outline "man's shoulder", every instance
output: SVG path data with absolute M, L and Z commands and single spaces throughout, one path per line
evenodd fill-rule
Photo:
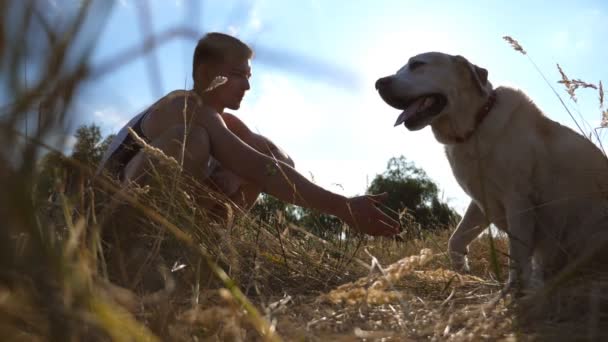
M 190 90 L 174 90 L 165 95 L 165 96 L 157 101 L 157 104 L 161 106 L 186 106 L 202 106 L 202 101 L 198 95 L 194 91 Z
M 150 107 L 147 111 L 150 115 L 147 117 L 162 118 L 162 122 L 168 119 L 180 117 L 178 118 L 182 121 L 182 116 L 171 115 L 177 113 L 182 113 L 185 111 L 190 114 L 201 110 L 205 108 L 199 96 L 194 91 L 186 90 L 174 90 L 162 97 Z
M 177 89 L 170 92 L 164 96 L 164 98 L 169 99 L 182 98 L 182 99 L 187 97 L 198 98 L 198 96 L 194 91 L 190 90 L 181 89 Z
M 176 90 L 169 93 L 162 98 L 149 109 L 143 124 L 145 132 L 151 132 L 150 134 L 163 132 L 168 127 L 189 124 L 205 127 L 212 121 L 213 116 L 218 115 L 217 111 L 211 107 L 204 105 L 200 97 L 194 91 L 186 90 Z

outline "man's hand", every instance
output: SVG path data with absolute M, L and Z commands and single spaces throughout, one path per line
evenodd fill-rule
M 377 195 L 367 195 L 354 197 L 347 199 L 347 210 L 346 214 L 342 219 L 351 227 L 363 233 L 376 236 L 390 236 L 398 233 L 399 223 L 381 211 L 376 205 L 387 199 L 387 193 Z

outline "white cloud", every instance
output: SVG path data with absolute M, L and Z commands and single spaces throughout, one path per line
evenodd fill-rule
M 45 138 L 45 143 L 52 147 L 53 149 L 58 150 L 67 155 L 71 154 L 71 152 L 77 141 L 76 137 L 74 135 L 58 134 L 54 134 Z
M 259 10 L 255 7 L 253 7 L 249 13 L 248 25 L 254 32 L 252 33 L 255 33 L 261 31 L 263 27 L 261 18 L 260 18 L 259 14 Z
M 229 34 L 233 36 L 238 36 L 239 31 L 240 31 L 238 26 L 233 25 L 229 25 L 227 29 Z
M 256 34 L 262 31 L 264 27 L 261 17 L 259 15 L 259 1 L 251 9 L 248 13 L 247 17 L 245 21 L 239 24 L 238 23 L 232 24 L 227 27 L 227 32 L 234 36 L 238 36 L 242 33 L 243 34 L 250 34 L 248 35 Z
M 71 151 L 74 147 L 77 141 L 77 139 L 74 135 L 70 135 L 65 138 L 65 143 L 66 149 L 70 150 Z
M 586 34 L 581 34 L 578 32 L 574 32 L 562 30 L 554 33 L 550 40 L 550 45 L 552 49 L 561 54 L 569 52 L 576 53 L 580 53 L 584 51 L 590 51 L 592 47 L 591 41 L 587 37 L 589 36 Z
M 110 133 L 116 132 L 126 124 L 130 118 L 128 118 L 112 107 L 108 107 L 100 109 L 94 111 L 93 114 L 95 120 L 100 122 L 103 127 L 108 129 Z
M 258 128 L 263 135 L 266 131 L 279 139 L 300 139 L 308 136 L 313 129 L 319 126 L 319 121 L 322 120 L 320 108 L 304 96 L 304 92 L 291 82 L 288 77 L 278 73 L 269 72 L 258 75 L 259 81 L 258 88 L 251 90 L 258 96 L 258 100 L 248 101 L 244 105 L 249 107 L 240 111 L 244 113 L 246 121 L 250 116 L 255 117 L 256 123 L 252 128 Z

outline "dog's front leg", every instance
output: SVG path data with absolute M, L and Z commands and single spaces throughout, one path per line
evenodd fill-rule
M 483 213 L 476 203 L 471 201 L 462 219 L 449 239 L 448 249 L 451 262 L 454 269 L 461 272 L 468 272 L 470 271 L 466 255 L 468 252 L 468 246 L 487 226 L 487 221 Z
M 533 205 L 527 200 L 519 198 L 506 203 L 506 210 L 509 240 L 509 277 L 506 285 L 506 289 L 514 289 L 519 290 L 521 285 L 526 291 L 532 288 L 532 258 L 534 247 L 533 243 L 535 224 L 535 215 Z

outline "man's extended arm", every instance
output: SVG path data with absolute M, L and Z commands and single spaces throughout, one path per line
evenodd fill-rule
M 368 195 L 349 198 L 328 191 L 311 182 L 286 163 L 277 160 L 261 153 L 240 139 L 237 134 L 227 127 L 226 120 L 217 113 L 207 110 L 202 113 L 205 118 L 201 121 L 205 126 L 210 136 L 212 154 L 222 165 L 244 179 L 261 187 L 263 191 L 289 203 L 321 211 L 336 216 L 344 221 L 350 226 L 364 233 L 375 235 L 391 235 L 397 233 L 398 223 L 385 214 L 376 207 L 382 196 L 374 196 Z

